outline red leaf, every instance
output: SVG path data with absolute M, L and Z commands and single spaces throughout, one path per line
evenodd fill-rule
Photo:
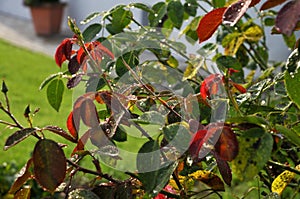
M 47 126 L 42 129 L 43 130 L 47 130 L 52 132 L 63 137 L 72 142 L 75 142 L 76 144 L 77 140 L 76 140 L 71 136 L 69 134 L 68 135 L 66 131 L 59 127 L 55 126 Z
M 247 92 L 246 87 L 245 89 L 242 85 L 232 82 L 232 85 L 241 93 L 246 93 Z
M 71 59 L 72 51 L 72 46 L 74 42 L 74 38 L 65 38 L 57 48 L 55 54 L 55 59 L 56 63 L 60 68 L 64 61 L 69 60 Z
M 73 118 L 73 112 L 70 112 L 70 113 L 67 119 L 67 126 L 69 133 L 76 139 L 74 140 L 78 140 L 78 134 L 77 127 L 78 127 L 80 126 L 76 126 Z
M 213 74 L 205 78 L 201 85 L 200 90 L 201 98 L 202 96 L 203 100 L 211 99 L 212 95 L 216 95 L 218 93 L 220 84 L 223 84 L 222 80 L 222 76 L 219 74 Z
M 200 21 L 199 25 L 197 29 L 198 39 L 199 37 L 199 43 L 200 43 L 209 39 L 216 30 L 218 27 L 222 22 L 223 15 L 226 9 L 225 7 L 223 8 L 218 8 L 213 10 L 205 15 L 204 16 Z
M 274 7 L 283 3 L 288 0 L 269 0 L 267 1 L 261 6 L 260 10 L 264 10 Z
M 238 142 L 236 136 L 229 126 L 224 126 L 221 133 L 218 141 L 215 146 L 215 150 L 218 154 L 221 159 L 227 161 L 231 161 L 237 156 L 238 152 Z
M 74 148 L 72 153 L 71 156 L 72 156 L 77 152 L 85 149 L 84 148 L 84 147 L 90 137 L 90 132 L 92 131 L 88 130 L 87 132 L 83 134 L 81 138 L 79 139 L 77 144 L 75 148 Z
M 278 13 L 278 14 L 275 21 L 275 28 L 280 32 L 285 35 L 290 36 L 295 28 L 300 17 L 300 11 L 299 13 L 300 7 L 300 1 L 290 1 L 282 7 Z
M 189 151 L 193 158 L 198 158 L 198 155 L 199 151 L 203 144 L 203 139 L 207 133 L 207 130 L 201 130 L 197 131 L 194 135 L 192 139 L 189 147 Z
M 246 12 L 252 1 L 250 0 L 239 0 L 239 1 L 230 5 L 225 11 L 223 17 L 223 24 L 227 25 L 234 26 L 238 21 L 244 14 Z

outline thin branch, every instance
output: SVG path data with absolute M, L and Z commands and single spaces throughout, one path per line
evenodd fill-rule
M 67 158 L 67 162 L 74 167 L 79 171 L 83 171 L 82 172 L 91 174 L 102 177 L 103 178 L 114 183 L 120 184 L 122 182 L 120 181 L 115 179 L 111 176 L 110 175 L 101 173 L 97 171 L 95 171 L 88 169 L 84 168 L 68 159 Z
M 299 175 L 300 175 L 300 171 L 295 168 L 293 168 L 289 166 L 282 164 L 281 163 L 270 160 L 269 159 L 268 164 L 269 164 L 273 166 L 276 166 L 282 168 L 282 169 L 290 171 Z
M 0 119 L 0 123 L 3 124 L 7 125 L 11 127 L 16 127 L 17 128 L 19 127 L 15 124 L 11 123 L 1 120 Z
M 4 111 L 13 121 L 16 125 L 17 128 L 22 129 L 24 128 L 17 120 L 12 114 L 9 110 L 7 110 L 2 106 L 0 106 L 0 109 Z

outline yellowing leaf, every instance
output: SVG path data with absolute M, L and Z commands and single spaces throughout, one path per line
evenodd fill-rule
M 227 55 L 231 56 L 235 55 L 239 48 L 243 43 L 245 39 L 244 37 L 237 37 L 229 43 L 228 46 L 225 47 L 225 49 L 224 54 Z
M 282 172 L 279 176 L 276 177 L 272 184 L 271 188 L 272 192 L 278 193 L 280 196 L 286 187 L 294 177 L 295 175 L 295 173 L 285 170 L 287 171 Z M 296 166 L 297 171 L 298 170 L 300 170 L 300 164 Z
M 204 183 L 210 187 L 214 190 L 223 191 L 225 190 L 224 185 L 224 184 L 220 178 L 215 174 L 209 171 L 203 170 L 199 170 L 191 174 L 189 174 L 189 177 L 191 177 L 195 180 L 200 181 Z
M 260 40 L 263 36 L 263 30 L 261 29 L 262 28 L 256 25 L 253 26 L 249 27 L 244 33 L 245 38 L 250 41 L 256 42 Z

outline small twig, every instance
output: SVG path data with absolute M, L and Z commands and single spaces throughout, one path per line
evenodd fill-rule
M 3 124 L 7 125 L 11 127 L 16 127 L 17 128 L 19 127 L 15 124 L 11 123 L 1 120 L 0 119 L 0 123 Z
M 179 180 L 174 172 L 173 171 L 172 176 L 179 190 L 182 190 L 183 188 Z
M 270 160 L 269 159 L 268 164 L 269 164 L 273 166 L 276 166 L 282 168 L 282 169 L 290 171 L 299 175 L 300 175 L 300 171 L 296 169 L 291 167 L 277 162 Z
M 4 111 L 13 121 L 16 125 L 17 128 L 22 129 L 24 128 L 17 120 L 12 114 L 9 110 L 7 110 L 2 106 L 0 106 L 0 109 Z
M 120 181 L 115 179 L 111 176 L 110 175 L 101 173 L 97 171 L 95 171 L 88 169 L 84 168 L 68 159 L 67 158 L 67 162 L 74 167 L 79 171 L 81 171 L 85 173 L 93 174 L 94 175 L 99 176 L 114 183 L 120 184 L 122 182 Z

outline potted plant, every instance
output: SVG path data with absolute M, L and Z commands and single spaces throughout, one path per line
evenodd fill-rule
M 43 36 L 47 36 L 58 33 L 60 29 L 64 8 L 66 4 L 67 3 L 60 2 L 60 0 L 24 0 L 23 2 L 25 6 L 26 6 L 30 7 L 31 14 L 36 34 L 39 35 Z

